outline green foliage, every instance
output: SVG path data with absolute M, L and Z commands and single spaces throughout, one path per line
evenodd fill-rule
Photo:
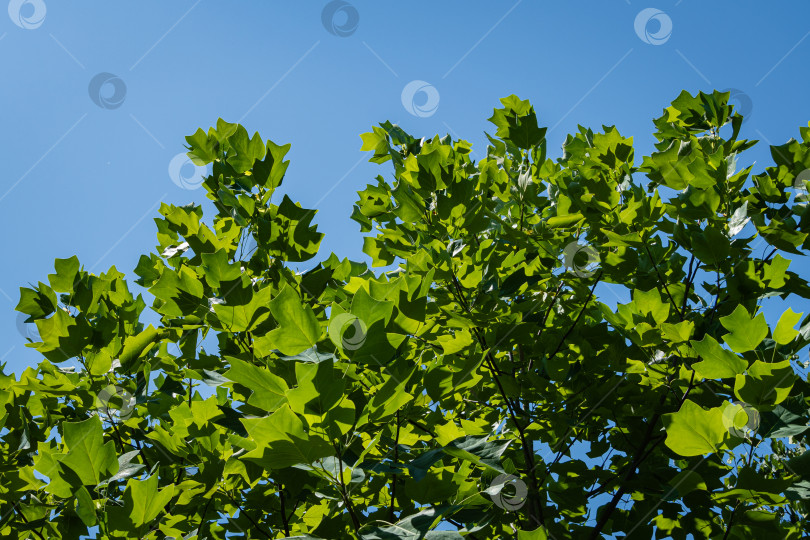
M 768 297 L 810 298 L 808 283 L 789 269 L 791 256 L 809 249 L 810 214 L 793 183 L 810 165 L 810 128 L 801 128 L 801 140 L 771 148 L 775 165 L 752 177 L 752 168 L 735 169 L 755 142 L 738 138 L 743 118 L 728 103 L 729 93 L 683 93 L 655 121 L 656 150 L 636 164 L 632 140 L 609 126 L 598 132 L 583 127 L 567 137 L 560 159 L 547 158 L 545 133 L 530 102 L 506 97 L 490 119 L 496 128 L 482 160 L 472 160 L 470 143 L 448 137 L 415 138 L 387 121 L 361 137 L 373 161 L 394 170 L 363 189 L 352 213 L 374 268 L 332 255 L 299 274 L 290 265 L 315 258 L 322 236 L 311 223 L 316 213 L 275 194 L 285 178 L 287 149 L 223 120 L 186 138 L 193 162 L 213 167 L 203 184 L 217 214 L 207 222 L 200 206 L 161 205 L 155 252 L 140 256 L 135 282 L 149 293 L 151 313 L 116 269 L 90 275 L 76 258 L 58 259 L 47 281 L 21 289 L 18 307 L 39 329 L 42 363 L 15 376 L 0 373 L 0 532 L 2 538 L 76 538 L 95 530 L 101 538 L 247 538 L 470 539 L 623 538 L 798 538 L 809 531 L 809 384 L 798 375 L 798 353 L 810 345 L 810 319 L 789 310 L 770 328 L 760 308 Z M 602 301 L 609 287 L 632 300 L 614 307 Z

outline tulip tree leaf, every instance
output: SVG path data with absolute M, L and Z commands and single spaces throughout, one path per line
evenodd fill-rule
M 665 414 L 663 418 L 666 434 L 665 444 L 675 453 L 682 456 L 695 456 L 715 452 L 720 448 L 727 433 L 727 429 L 724 425 L 722 408 L 704 409 L 692 401 L 687 399 L 678 412 Z
M 251 390 L 252 394 L 248 400 L 249 404 L 268 411 L 273 411 L 279 408 L 287 399 L 286 395 L 289 389 L 285 380 L 263 367 L 254 365 L 236 358 L 229 358 L 230 368 L 223 376 Z
M 786 399 L 796 379 L 793 369 L 790 364 L 789 360 L 773 363 L 767 363 L 757 359 L 749 368 L 745 375 L 737 375 L 735 379 L 734 392 L 738 399 L 750 404 L 760 410 L 769 410 Z
M 274 318 L 279 322 L 280 326 L 264 336 L 257 339 L 257 345 L 264 350 L 274 348 L 280 350 L 283 355 L 290 356 L 297 355 L 314 346 L 319 339 L 321 334 L 318 321 L 311 307 L 302 305 L 301 299 L 291 286 L 287 285 L 270 301 L 269 306 Z
M 732 377 L 743 372 L 747 366 L 747 362 L 729 350 L 722 348 L 716 340 L 707 334 L 701 341 L 692 340 L 691 345 L 703 360 L 693 365 L 693 368 L 699 372 L 703 377 L 711 379 Z
M 124 494 L 125 509 L 129 510 L 128 517 L 135 526 L 139 526 L 149 523 L 162 513 L 174 494 L 175 486 L 171 484 L 158 490 L 158 475 L 152 475 L 144 480 L 140 480 L 132 478 L 128 480 L 126 490 Z
M 67 455 L 60 461 L 61 465 L 72 470 L 84 486 L 94 486 L 118 472 L 119 465 L 113 441 L 103 442 L 103 432 L 101 422 L 98 415 L 83 421 L 65 423 L 65 444 L 68 450 Z
M 256 442 L 257 447 L 240 458 L 269 469 L 278 469 L 300 464 L 310 464 L 319 459 L 332 454 L 335 450 L 323 438 L 315 434 L 308 434 L 304 429 L 303 423 L 288 405 L 284 405 L 271 415 L 263 418 L 242 420 L 247 431 Z
M 761 313 L 755 317 L 751 317 L 746 309 L 739 304 L 730 315 L 720 318 L 720 323 L 730 332 L 722 337 L 724 340 L 734 352 L 743 353 L 755 349 L 768 334 L 768 327 L 763 314 Z
M 778 343 L 782 345 L 790 343 L 798 334 L 798 330 L 794 330 L 794 326 L 800 321 L 802 313 L 795 313 L 789 307 L 780 318 L 775 329 L 773 331 L 773 339 Z

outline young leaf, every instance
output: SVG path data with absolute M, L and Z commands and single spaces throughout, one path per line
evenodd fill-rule
M 723 407 L 706 410 L 687 398 L 678 412 L 663 415 L 663 420 L 666 431 L 666 437 L 665 444 L 674 452 L 682 456 L 694 456 L 717 452 L 728 432 L 723 421 Z
M 720 323 L 730 332 L 722 337 L 732 350 L 738 353 L 743 353 L 755 349 L 768 334 L 768 327 L 762 312 L 755 317 L 751 317 L 748 312 L 742 305 L 738 305 L 730 315 L 720 318 Z

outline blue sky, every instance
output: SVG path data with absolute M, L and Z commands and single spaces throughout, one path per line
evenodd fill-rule
M 498 99 L 512 93 L 531 100 L 548 129 L 550 156 L 557 157 L 563 138 L 580 124 L 595 128 L 615 124 L 624 135 L 635 137 L 637 162 L 652 150 L 652 120 L 682 90 L 735 89 L 736 102 L 751 110 L 742 135 L 764 141 L 748 154 L 762 167 L 771 163 L 766 141 L 781 145 L 809 121 L 810 4 L 786 1 L 764 7 L 727 2 L 663 1 L 648 5 L 637 0 L 589 2 L 388 2 L 352 1 L 323 16 L 327 2 L 263 2 L 217 3 L 211 0 L 124 3 L 11 0 L 7 17 L 0 11 L 0 155 L 5 163 L 0 179 L 0 225 L 3 231 L 4 264 L 0 265 L 0 356 L 14 372 L 39 361 L 36 352 L 25 348 L 14 310 L 20 285 L 46 279 L 55 258 L 77 255 L 86 268 L 98 273 L 114 265 L 130 277 L 139 255 L 155 246 L 153 218 L 161 201 L 177 205 L 205 201 L 203 189 L 169 176 L 169 163 L 183 150 L 184 136 L 213 124 L 218 117 L 238 122 L 279 144 L 292 143 L 291 164 L 282 190 L 306 207 L 320 209 L 315 221 L 326 235 L 321 251 L 364 260 L 357 224 L 348 218 L 357 192 L 378 174 L 390 176 L 390 169 L 366 162 L 357 135 L 388 119 L 416 135 L 450 134 L 473 141 L 479 160 L 485 150 L 483 133 Z M 807 270 L 807 264 L 797 259 L 792 267 Z M 807 312 L 810 308 L 799 301 L 793 309 Z

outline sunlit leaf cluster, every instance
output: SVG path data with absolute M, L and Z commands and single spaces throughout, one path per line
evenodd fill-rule
M 202 205 L 160 206 L 156 247 L 137 262 L 133 287 L 115 267 L 97 276 L 86 271 L 77 258 L 57 259 L 53 275 L 21 289 L 18 308 L 38 330 L 40 364 L 15 375 L 0 373 L 0 536 L 4 538 L 158 538 L 556 539 L 571 538 L 799 538 L 808 533 L 810 388 L 801 358 L 810 343 L 810 318 L 789 309 L 770 327 L 761 308 L 773 296 L 795 303 L 810 296 L 810 286 L 790 265 L 810 247 L 806 181 L 810 167 L 810 127 L 800 128 L 800 138 L 770 149 L 775 164 L 755 174 L 745 153 L 757 142 L 739 138 L 743 119 L 729 104 L 729 93 L 682 93 L 655 121 L 655 152 L 637 160 L 632 141 L 610 126 L 569 134 L 558 158 L 547 156 L 546 130 L 531 103 L 510 95 L 495 109 L 485 154 L 476 160 L 470 143 L 448 137 L 418 138 L 387 122 L 362 135 L 363 147 L 384 172 L 359 193 L 351 214 L 370 264 L 320 254 L 315 214 L 282 194 L 290 145 L 279 146 L 224 120 L 187 138 L 190 159 L 211 171 L 202 183 L 216 215 L 204 217 Z

